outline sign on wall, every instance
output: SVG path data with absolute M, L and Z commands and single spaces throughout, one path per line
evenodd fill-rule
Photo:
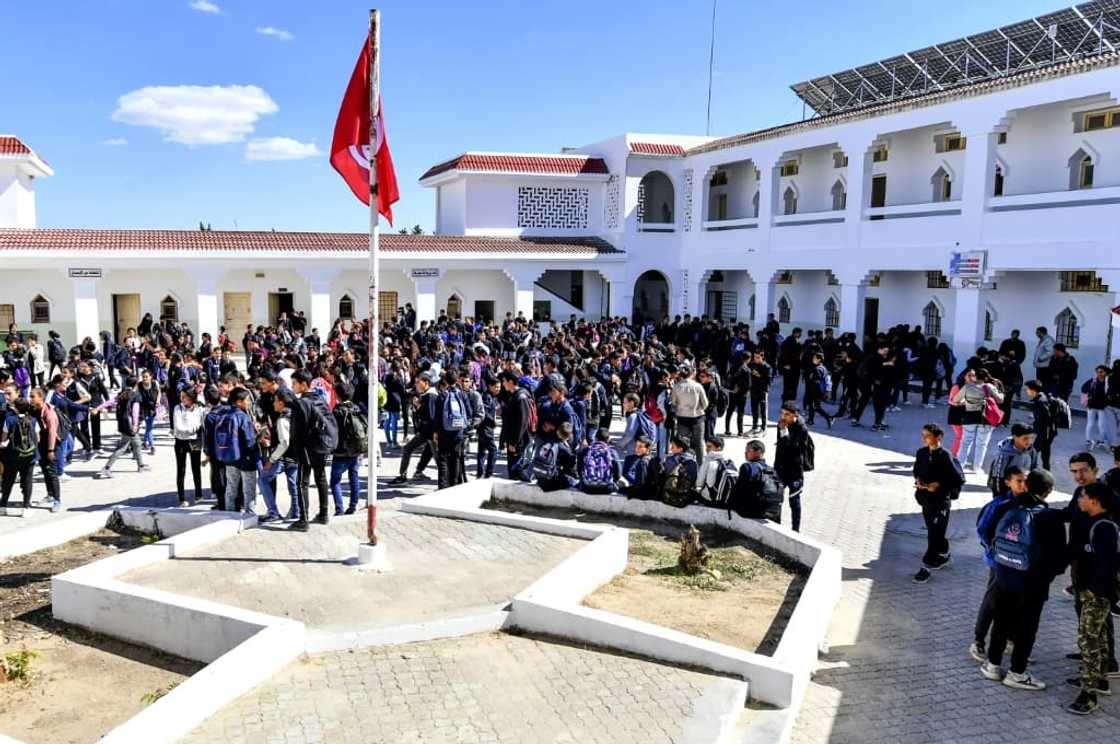
M 70 278 L 102 278 L 102 270 L 99 268 L 68 268 L 68 274 Z
M 983 280 L 986 261 L 986 251 L 969 251 L 967 252 L 954 252 L 950 254 L 949 271 L 949 277 L 970 280 Z
M 440 278 L 440 269 L 436 268 L 414 268 L 410 270 L 410 275 L 412 279 L 423 278 Z

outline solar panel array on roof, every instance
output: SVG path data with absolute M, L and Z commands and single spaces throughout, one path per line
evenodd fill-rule
M 816 115 L 826 115 L 945 89 L 1116 50 L 1120 47 L 1120 0 L 1095 0 L 1002 27 L 795 84 L 792 89 Z

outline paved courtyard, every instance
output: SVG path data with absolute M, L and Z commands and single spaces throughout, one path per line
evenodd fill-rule
M 719 727 L 705 712 L 718 700 L 728 700 L 741 682 L 619 655 L 507 635 L 492 634 L 459 639 L 332 653 L 301 660 L 206 722 L 185 741 L 195 744 L 219 741 L 232 744 L 300 742 L 422 744 L 450 742 L 502 742 L 528 744 L 537 742 L 624 743 L 713 742 Z
M 1051 686 L 1041 693 L 1013 691 L 982 679 L 966 652 L 986 573 L 972 532 L 977 510 L 988 498 L 981 474 L 974 475 L 954 510 L 950 532 L 955 562 L 923 587 L 909 582 L 924 545 L 924 532 L 910 486 L 910 468 L 921 422 L 944 419 L 944 411 L 910 407 L 888 417 L 892 429 L 884 435 L 838 423 L 834 432 L 816 426 L 818 470 L 810 476 L 804 504 L 804 531 L 843 550 L 844 592 L 830 630 L 831 652 L 823 658 L 796 725 L 794 740 L 797 744 L 1004 741 L 1112 741 L 1120 727 L 1120 700 L 1104 698 L 1099 712 L 1087 718 L 1072 717 L 1060 709 L 1075 693 L 1062 683 L 1077 670 L 1063 656 L 1075 647 L 1075 620 L 1071 603 L 1060 598 L 1060 579 L 1044 612 L 1032 670 Z M 64 497 L 72 510 L 116 502 L 174 504 L 174 465 L 167 439 L 159 439 L 153 472 L 139 477 L 129 465 L 119 465 L 116 479 L 100 482 L 89 477 L 101 462 L 74 464 L 74 479 L 64 484 Z M 323 559 L 348 572 L 336 562 L 351 555 L 364 523 L 353 517 L 343 528 L 306 536 L 261 529 L 245 536 L 283 557 Z M 380 469 L 383 494 L 382 529 L 398 572 L 409 570 L 402 558 L 427 534 L 407 526 L 410 516 L 394 512 L 398 501 L 434 487 L 432 480 L 392 490 L 384 484 L 397 472 L 398 460 L 387 456 Z M 235 569 L 226 589 L 249 601 L 274 577 L 297 582 L 301 563 L 282 562 L 267 569 L 247 563 Z M 1053 458 L 1059 491 L 1051 500 L 1062 505 L 1071 487 L 1063 462 L 1083 441 L 1077 418 L 1074 430 L 1062 433 Z M 340 695 L 292 695 L 284 704 L 305 696 L 314 705 L 349 706 L 358 730 L 366 732 L 361 694 L 347 704 Z M 24 520 L 0 518 L 0 534 L 66 515 L 37 514 Z M 441 535 L 446 570 L 452 570 L 463 536 Z M 317 741 L 315 735 L 283 730 L 284 741 Z M 743 440 L 730 439 L 728 455 L 741 460 Z M 425 566 L 419 569 L 427 581 L 438 580 L 438 573 Z M 196 570 L 212 570 L 218 562 L 198 561 Z M 319 609 L 310 605 L 292 609 L 315 614 Z M 292 685 L 298 664 L 283 677 Z M 773 431 L 764 438 L 772 451 Z M 492 597 L 482 590 L 480 605 Z
M 309 533 L 294 533 L 272 526 L 253 530 L 121 576 L 124 581 L 230 604 L 247 609 L 299 620 L 318 630 L 375 628 L 469 615 L 497 609 L 582 546 L 585 541 L 523 530 L 388 510 L 379 519 L 378 536 L 388 547 L 394 570 L 386 574 L 360 571 L 344 562 L 356 556 L 358 545 L 366 539 L 365 513 L 334 519 L 329 527 L 314 525 Z

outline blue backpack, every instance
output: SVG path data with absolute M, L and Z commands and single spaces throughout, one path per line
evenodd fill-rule
M 833 382 L 830 375 L 823 365 L 817 365 L 817 372 L 820 382 L 821 389 L 823 394 L 827 395 L 831 394 L 833 387 Z
M 610 446 L 602 442 L 595 442 L 588 449 L 584 457 L 581 477 L 582 485 L 597 488 L 606 488 L 614 486 L 614 480 L 612 476 L 612 466 Z
M 1033 528 L 1035 516 L 1046 507 L 1040 506 L 1024 507 L 1015 505 L 1004 515 L 997 526 L 992 546 L 993 557 L 998 566 L 1024 573 L 1030 571 L 1032 565 L 1038 558 L 1038 544 L 1034 541 Z
M 442 430 L 456 432 L 466 430 L 468 421 L 467 408 L 463 401 L 461 393 L 453 390 L 447 393 L 443 406 L 442 417 Z
M 647 415 L 643 415 L 644 412 L 639 412 L 637 420 L 639 435 L 643 435 L 650 439 L 655 445 L 657 442 L 657 438 L 656 425 Z
M 228 411 L 217 421 L 214 431 L 214 448 L 216 457 L 222 464 L 234 464 L 241 460 L 239 429 L 237 418 L 234 411 Z
M 558 458 L 559 444 L 551 442 L 546 443 L 539 447 L 534 456 L 532 462 L 532 471 L 535 480 L 550 479 L 555 478 L 558 473 Z
M 985 537 L 990 529 L 998 508 L 1007 501 L 1006 495 L 1001 495 L 994 498 L 982 507 L 978 515 L 976 525 L 976 531 L 980 541 L 985 561 L 990 568 L 994 568 L 995 560 L 992 545 L 985 542 Z

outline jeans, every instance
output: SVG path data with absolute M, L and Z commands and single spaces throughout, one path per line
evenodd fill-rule
M 803 479 L 796 479 L 788 483 L 784 484 L 789 490 L 788 500 L 791 514 L 791 527 L 795 533 L 799 531 L 801 520 L 801 498 L 804 486 L 804 480 Z M 774 521 L 780 523 L 780 518 Z
M 488 478 L 493 476 L 494 467 L 497 456 L 497 448 L 493 439 L 489 437 L 484 438 L 480 437 L 478 443 L 476 478 Z
M 56 466 L 60 477 L 64 475 L 66 464 L 74 448 L 75 444 L 73 436 L 71 436 L 59 443 L 56 448 Z
M 360 495 L 360 487 L 358 461 L 358 457 L 335 456 L 331 465 L 330 486 L 336 512 L 341 512 L 343 508 L 342 503 L 342 489 L 341 482 L 344 474 L 348 476 L 350 497 L 348 507 L 356 510 Z
M 1086 409 L 1087 419 L 1085 431 L 1085 437 L 1088 442 L 1104 442 L 1111 445 L 1114 438 L 1114 417 L 1108 409 Z M 1092 436 L 1095 428 L 1097 436 Z
M 265 503 L 268 515 L 275 517 L 280 516 L 276 500 L 276 488 L 277 476 L 282 473 L 285 477 L 291 505 L 289 512 L 289 518 L 299 518 L 298 493 L 299 485 L 298 481 L 299 467 L 297 463 L 289 460 L 281 460 L 266 466 L 262 465 L 258 472 L 258 482 L 261 494 Z
M 243 490 L 244 500 L 243 510 L 247 513 L 253 512 L 255 506 L 257 485 L 256 470 L 242 470 L 235 465 L 227 464 L 225 467 L 227 487 L 228 492 L 235 492 L 239 487 Z
M 155 418 L 154 414 L 144 416 L 144 434 L 143 439 L 144 447 L 150 449 L 154 446 L 153 439 L 153 430 Z
M 185 474 L 187 463 L 189 458 L 194 488 L 194 498 L 192 504 L 201 500 L 201 470 L 200 466 L 201 450 L 192 448 L 190 440 L 175 439 L 174 450 L 176 462 L 176 484 L 179 503 L 185 502 Z
M 121 456 L 130 448 L 139 468 L 144 466 L 139 433 L 128 435 L 121 432 L 118 445 L 104 466 L 105 471 L 111 470 L 113 465 L 120 456 Z
M 215 498 L 217 510 L 227 511 L 226 498 L 226 489 L 225 466 L 216 460 L 210 460 L 208 464 L 209 470 L 209 479 L 211 496 Z
M 959 459 L 963 467 L 972 466 L 979 470 L 983 465 L 992 430 L 992 426 L 982 423 L 980 424 L 964 424 Z
M 399 431 L 400 415 L 400 411 L 388 411 L 384 426 L 387 442 L 394 447 L 398 446 Z

